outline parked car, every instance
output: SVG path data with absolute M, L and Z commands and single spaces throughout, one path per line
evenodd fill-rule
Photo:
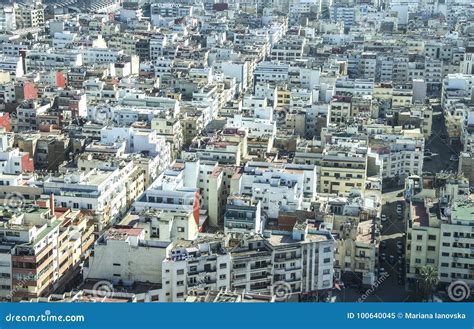
M 459 159 L 460 158 L 456 155 L 451 155 L 450 160 L 451 161 L 458 161 Z
M 387 216 L 384 214 L 382 214 L 381 217 L 381 221 L 384 222 L 387 220 Z
M 394 264 L 395 262 L 395 257 L 392 255 L 390 255 L 388 261 L 390 264 Z
M 399 240 L 396 242 L 397 248 L 402 248 L 403 246 L 403 242 Z
M 381 253 L 380 255 L 380 259 L 381 261 L 385 261 L 386 259 L 386 254 L 385 253 Z
M 380 242 L 380 247 L 381 249 L 385 249 L 387 244 L 388 243 L 384 240 Z

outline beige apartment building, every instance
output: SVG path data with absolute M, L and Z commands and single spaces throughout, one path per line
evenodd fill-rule
M 365 185 L 366 171 L 366 156 L 358 156 L 347 154 L 334 153 L 324 154 L 320 167 L 320 172 L 319 193 L 337 193 L 348 194 L 352 188 L 364 189 Z
M 438 269 L 439 261 L 439 251 L 440 231 L 441 221 L 437 212 L 436 202 L 427 197 L 420 200 L 412 200 L 409 209 L 409 217 L 407 222 L 406 251 L 407 278 L 412 279 L 416 279 L 420 268 L 427 265 Z

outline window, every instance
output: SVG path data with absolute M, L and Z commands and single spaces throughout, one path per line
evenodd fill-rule
M 121 266 L 121 264 L 117 263 L 113 263 L 113 266 Z
M 421 235 L 417 235 L 417 240 L 422 240 L 423 236 Z
M 224 274 L 222 275 L 221 276 L 220 274 L 219 279 L 222 280 L 226 279 L 226 275 Z
M 185 231 L 184 227 L 179 227 L 178 225 L 177 230 L 177 232 L 182 232 L 180 233 L 184 232 L 185 232 Z
M 429 235 L 428 238 L 430 240 L 436 240 L 436 235 Z
M 178 270 L 176 272 L 177 275 L 183 275 L 184 274 L 184 270 L 182 269 Z
M 219 265 L 219 268 L 222 269 L 226 269 L 227 268 L 227 264 L 225 263 L 223 263 Z

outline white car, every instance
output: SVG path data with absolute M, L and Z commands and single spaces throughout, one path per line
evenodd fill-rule
M 381 221 L 384 222 L 387 220 L 387 216 L 384 214 L 382 214 L 381 217 Z

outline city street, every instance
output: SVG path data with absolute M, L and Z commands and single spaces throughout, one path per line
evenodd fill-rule
M 446 127 L 443 114 L 440 106 L 436 104 L 433 108 L 432 136 L 425 143 L 425 153 L 430 151 L 434 155 L 430 158 L 425 157 L 424 162 L 423 171 L 434 173 L 444 170 L 451 171 L 458 171 L 458 161 L 451 160 L 451 155 L 459 156 L 460 148 L 458 144 L 451 145 L 447 137 Z
M 383 301 L 388 302 L 400 302 L 409 300 L 409 296 L 404 287 L 404 274 L 405 258 L 404 260 L 406 216 L 400 217 L 397 213 L 397 204 L 403 205 L 403 210 L 405 213 L 405 202 L 402 196 L 403 189 L 392 191 L 383 194 L 382 214 L 386 216 L 386 220 L 382 222 L 381 237 L 381 248 L 379 252 L 378 267 L 379 278 L 377 281 L 377 287 L 360 289 L 356 288 L 346 287 L 337 293 L 337 301 L 344 301 L 349 302 L 354 301 L 377 302 Z M 383 269 L 388 275 L 382 275 L 379 269 Z M 384 253 L 385 261 L 380 258 Z M 402 244 L 401 247 L 397 247 L 397 243 Z M 404 250 L 402 254 L 399 250 Z M 398 260 L 401 255 L 401 261 Z

